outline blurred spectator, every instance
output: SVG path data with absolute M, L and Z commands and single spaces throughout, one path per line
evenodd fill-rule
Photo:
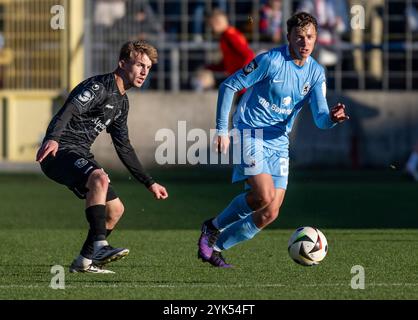
M 192 26 L 193 41 L 198 42 L 202 42 L 203 40 L 203 33 L 204 19 L 205 5 L 205 1 L 201 0 L 196 0 L 191 3 L 192 7 L 191 6 L 191 11 L 193 15 L 193 28 Z
M 282 39 L 282 0 L 268 0 L 267 3 L 263 4 L 260 10 L 260 19 L 259 23 L 260 37 L 262 41 L 267 41 L 275 43 L 280 43 Z
M 407 173 L 416 181 L 418 181 L 418 142 L 417 142 L 409 157 L 405 168 Z
M 417 32 L 418 30 L 418 11 L 416 7 L 412 3 L 408 4 L 406 8 L 406 12 L 408 27 L 411 32 Z
M 108 52 L 111 50 L 112 42 L 116 38 L 113 33 L 113 27 L 117 21 L 124 17 L 126 13 L 126 0 L 94 0 L 93 17 L 93 28 L 94 32 L 92 32 L 93 37 L 91 45 L 94 48 L 101 51 Z M 100 69 L 108 71 L 113 67 L 113 60 L 110 60 L 107 55 L 101 55 L 95 60 L 95 64 L 100 67 Z M 120 40 L 116 45 L 120 48 Z
M 203 40 L 204 29 L 205 21 L 205 5 L 208 5 L 207 1 L 202 0 L 189 1 L 190 8 L 189 9 L 192 14 L 192 27 L 193 41 L 198 42 L 202 42 Z M 221 10 L 225 12 L 227 11 L 227 5 L 226 0 L 220 0 L 218 1 L 212 1 L 211 5 L 214 5 Z
M 94 21 L 96 25 L 107 27 L 111 27 L 116 21 L 125 16 L 126 12 L 125 0 L 99 0 L 95 2 L 94 17 Z
M 317 42 L 318 44 L 316 53 L 319 63 L 328 66 L 332 66 L 336 64 L 338 60 L 338 56 L 333 47 L 341 40 L 341 34 L 348 29 L 347 17 L 348 15 L 346 4 L 344 0 L 303 0 L 300 4 L 298 11 L 304 11 L 314 15 L 317 19 L 319 28 Z
M 115 24 L 114 29 L 118 35 L 122 35 L 125 40 L 145 40 L 149 42 L 156 42 L 164 39 L 164 34 L 162 26 L 159 22 L 150 4 L 146 1 L 134 1 L 130 7 L 131 9 L 124 18 L 119 19 L 117 23 Z
M 180 0 L 176 1 L 175 0 L 171 0 L 163 3 L 164 12 L 164 29 L 167 33 L 167 37 L 168 37 L 170 41 L 178 41 L 181 34 L 182 9 L 182 4 Z M 183 40 L 185 39 L 180 39 Z
M 222 59 L 219 63 L 206 66 L 205 69 L 217 72 L 222 72 L 224 77 L 226 77 L 232 74 L 250 62 L 255 56 L 246 39 L 243 34 L 234 27 L 230 25 L 227 17 L 225 13 L 219 9 L 215 9 L 209 19 L 209 23 L 214 33 L 220 36 L 220 47 L 222 55 Z M 199 79 L 195 79 L 193 82 L 195 89 L 209 89 L 199 85 Z
M 212 71 L 203 68 L 199 68 L 195 73 L 191 81 L 191 85 L 194 90 L 200 92 L 210 89 L 214 88 L 216 84 L 216 82 Z
M 374 81 L 381 82 L 383 77 L 383 55 L 381 46 L 383 41 L 383 33 L 384 29 L 383 20 L 383 14 L 385 2 L 384 0 L 350 0 L 350 6 L 359 5 L 365 7 L 365 29 L 355 28 L 357 29 L 352 29 L 352 44 L 358 46 L 362 46 L 366 43 L 366 39 L 369 39 L 369 44 L 373 47 L 368 53 L 368 68 L 369 74 Z M 365 62 L 363 48 L 356 48 L 353 53 L 355 70 L 360 74 L 364 74 L 365 70 Z

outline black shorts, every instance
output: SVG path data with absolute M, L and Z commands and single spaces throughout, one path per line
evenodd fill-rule
M 72 191 L 81 199 L 85 199 L 86 195 L 89 190 L 86 186 L 89 176 L 94 170 L 103 168 L 94 160 L 93 156 L 87 157 L 72 151 L 59 150 L 54 158 L 50 153 L 41 163 L 41 168 L 45 175 L 56 182 L 57 182 L 66 186 Z M 106 201 L 110 201 L 119 198 L 109 183 Z

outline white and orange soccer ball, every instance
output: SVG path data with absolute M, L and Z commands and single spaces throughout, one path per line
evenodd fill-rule
M 319 264 L 323 260 L 327 254 L 328 250 L 328 245 L 327 240 L 323 233 L 319 230 L 313 227 L 305 226 L 297 229 L 292 235 L 289 240 L 288 245 L 288 251 L 290 256 L 295 262 L 304 266 L 311 266 Z

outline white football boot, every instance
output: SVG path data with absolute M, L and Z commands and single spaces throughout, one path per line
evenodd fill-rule
M 69 268 L 69 272 L 72 273 L 87 273 L 106 274 L 113 274 L 116 272 L 109 270 L 102 268 L 104 267 L 97 266 L 92 263 L 86 266 L 80 265 L 77 262 L 77 260 L 74 260 L 70 266 Z

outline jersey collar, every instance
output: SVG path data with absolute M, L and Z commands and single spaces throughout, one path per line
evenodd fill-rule
M 286 45 L 286 53 L 287 57 L 289 57 L 293 65 L 298 68 L 303 68 L 310 63 L 311 59 L 311 56 L 308 57 L 304 64 L 305 65 L 300 66 L 296 64 L 293 60 L 292 55 L 291 57 L 289 45 Z

